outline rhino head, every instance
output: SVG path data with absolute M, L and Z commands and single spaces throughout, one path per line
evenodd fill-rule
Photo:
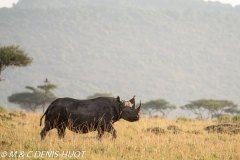
M 117 101 L 119 102 L 120 106 L 120 118 L 124 118 L 123 119 L 131 122 L 138 121 L 140 116 L 141 101 L 140 100 L 140 104 L 138 108 L 135 108 L 135 95 L 131 100 L 128 101 L 124 101 L 119 98 L 121 97 L 117 97 Z
M 133 98 L 128 101 L 122 100 L 118 95 L 117 99 L 118 103 L 122 106 L 120 107 L 131 107 L 135 108 L 135 96 L 134 94 Z

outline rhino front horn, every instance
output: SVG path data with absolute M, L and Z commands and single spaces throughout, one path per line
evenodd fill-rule
M 137 109 L 139 114 L 141 107 L 141 101 L 140 99 L 140 104 L 138 108 Z

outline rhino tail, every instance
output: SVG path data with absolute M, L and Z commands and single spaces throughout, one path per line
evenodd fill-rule
M 47 109 L 43 115 L 42 116 L 40 120 L 40 127 L 42 124 L 42 118 L 47 114 L 48 110 L 48 107 Z

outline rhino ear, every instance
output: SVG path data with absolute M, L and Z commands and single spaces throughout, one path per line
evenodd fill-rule
M 132 99 L 128 100 L 133 104 L 135 104 L 135 96 L 136 98 L 135 94 Z
M 117 100 L 120 104 L 121 102 L 121 100 L 119 96 L 118 95 Z

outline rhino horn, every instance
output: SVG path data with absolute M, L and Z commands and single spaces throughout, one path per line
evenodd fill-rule
M 135 94 L 132 99 L 128 100 L 134 105 L 132 106 L 135 110 L 135 96 L 136 98 Z
M 137 109 L 139 114 L 141 107 L 141 101 L 140 99 L 140 104 L 138 108 Z

